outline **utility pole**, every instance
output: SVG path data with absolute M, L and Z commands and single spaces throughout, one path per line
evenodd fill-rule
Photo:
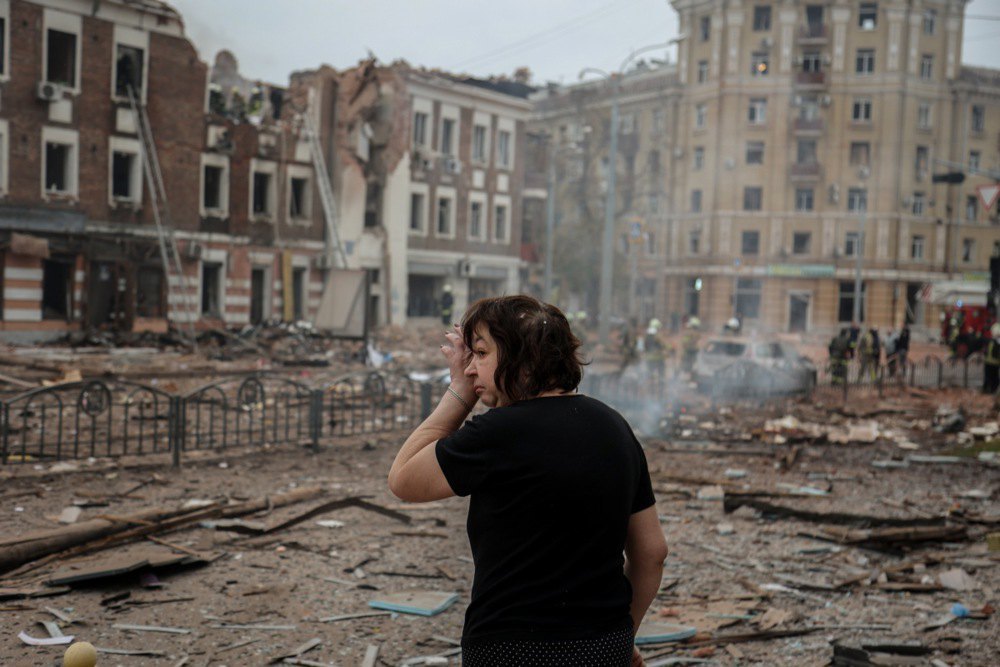
M 547 190 L 545 236 L 546 240 L 544 262 L 543 295 L 543 301 L 547 303 L 552 299 L 553 281 L 553 255 L 555 208 L 555 188 L 556 175 L 555 152 L 551 135 L 547 135 L 548 161 Z
M 862 276 L 862 267 L 865 244 L 866 219 L 867 215 L 868 192 L 867 187 L 863 190 L 864 198 L 861 202 L 861 212 L 858 245 L 856 249 L 856 259 L 854 293 L 852 318 L 853 322 L 860 324 L 861 320 Z M 862 183 L 865 183 L 870 173 L 869 167 L 865 166 L 858 169 L 858 176 Z

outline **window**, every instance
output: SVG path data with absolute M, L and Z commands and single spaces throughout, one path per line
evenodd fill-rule
M 979 151 L 970 151 L 969 156 L 969 171 L 972 172 L 978 171 L 980 168 L 980 159 L 981 155 Z
M 811 188 L 797 188 L 795 192 L 795 211 L 808 212 L 814 210 L 814 190 Z
M 202 266 L 201 303 L 201 315 L 205 317 L 220 318 L 222 314 L 222 286 L 223 264 L 215 262 L 203 262 Z
M 8 123 L 5 119 L 0 119 L 0 196 L 6 195 L 8 188 L 8 156 L 7 152 L 8 148 Z M 2 319 L 2 310 L 0 310 L 0 319 Z
M 427 134 L 428 114 L 420 111 L 414 113 L 413 136 L 413 143 L 414 147 L 427 147 Z
M 744 187 L 743 204 L 743 210 L 748 211 L 760 211 L 762 208 L 762 187 Z
M 970 263 L 974 261 L 975 255 L 975 240 L 970 238 L 965 238 L 962 242 L 962 263 Z
M 475 125 L 473 131 L 472 160 L 478 162 L 482 163 L 486 162 L 486 140 L 487 128 L 482 125 Z
M 806 19 L 807 35 L 811 37 L 816 37 L 823 36 L 823 13 L 824 9 L 822 5 L 806 5 Z
M 933 64 L 933 55 L 925 54 L 921 57 L 920 77 L 925 80 L 929 80 L 932 78 Z
M 702 42 L 708 41 L 710 38 L 710 25 L 711 25 L 709 16 L 704 16 L 699 19 L 699 32 L 700 38 Z
M 623 135 L 628 135 L 636 132 L 637 124 L 637 115 L 633 112 L 621 114 L 619 124 L 619 132 Z
M 73 147 L 67 144 L 51 142 L 47 142 L 45 146 L 45 191 L 59 194 L 70 193 L 71 189 L 71 176 L 70 167 L 73 156 Z
M 133 185 L 135 169 L 137 160 L 135 154 L 118 151 L 112 151 L 112 195 L 114 199 L 129 200 L 134 200 L 135 194 Z
M 293 219 L 307 219 L 311 218 L 311 193 L 309 179 L 305 177 L 293 177 L 290 180 L 289 203 L 289 217 Z
M 707 81 L 709 69 L 707 60 L 700 60 L 697 65 L 697 83 L 703 83 Z
M 46 81 L 76 88 L 77 50 L 77 34 L 50 29 L 47 32 L 47 58 Z
M 912 214 L 916 216 L 921 216 L 925 214 L 926 199 L 925 192 L 918 191 L 913 193 L 912 204 Z
M 985 108 L 981 105 L 973 105 L 971 109 L 971 130 L 976 133 L 981 133 L 984 131 L 985 123 Z
M 264 215 L 270 214 L 272 210 L 271 203 L 271 191 L 272 175 L 264 172 L 255 172 L 253 175 L 253 214 Z
M 701 189 L 691 190 L 691 204 L 690 209 L 692 213 L 697 213 L 701 212 L 702 208 L 702 193 Z
M 701 230 L 692 230 L 689 234 L 688 238 L 689 242 L 688 246 L 689 254 L 696 255 L 700 253 L 700 248 Z
M 746 163 L 749 165 L 759 165 L 764 163 L 764 142 L 754 141 L 752 142 L 748 142 L 746 146 Z
M 472 201 L 470 205 L 469 230 L 469 238 L 480 240 L 484 238 L 483 211 L 483 203 L 480 201 Z
M 853 212 L 861 212 L 867 210 L 867 190 L 863 188 L 850 188 L 848 191 L 848 211 Z
M 659 196 L 655 194 L 648 195 L 647 208 L 648 212 L 654 214 L 659 212 Z
M 919 182 L 924 180 L 926 177 L 928 172 L 929 158 L 929 150 L 927 146 L 916 146 L 915 161 L 914 167 L 915 169 L 915 180 Z
M 741 237 L 741 254 L 748 255 L 759 255 L 760 239 L 760 235 L 759 231 L 743 231 Z
M 969 195 L 966 197 L 965 208 L 965 217 L 966 221 L 974 222 L 977 218 L 978 208 L 978 200 L 976 195 Z
M 7 66 L 7 54 L 6 49 L 8 41 L 6 32 L 7 20 L 5 16 L 0 16 L 0 77 L 4 77 L 8 75 Z
M 157 266 L 142 266 L 137 271 L 135 309 L 137 317 L 156 318 L 164 316 L 163 282 L 163 270 Z
M 504 168 L 509 168 L 511 164 L 510 154 L 511 132 L 504 130 L 499 130 L 497 138 L 497 165 Z
M 41 174 L 42 198 L 58 197 L 56 198 L 73 197 L 78 194 L 79 154 L 79 134 L 74 130 L 44 127 L 42 131 L 42 155 L 43 161 Z M 4 131 L 7 139 L 6 146 L 0 147 L 9 152 L 11 143 L 7 131 L 7 124 L 4 120 L 0 126 L 0 130 Z M 8 153 L 0 153 L 0 165 L 5 165 L 9 157 Z M 7 173 L 0 174 L 0 179 L 7 180 Z
M 810 253 L 811 239 L 811 232 L 794 232 L 793 237 L 792 252 L 796 255 L 806 255 Z
M 767 100 L 766 98 L 750 98 L 748 110 L 748 120 L 751 125 L 761 125 L 766 122 Z
M 877 7 L 877 3 L 861 3 L 859 10 L 859 18 L 858 27 L 867 30 L 874 30 L 877 25 L 877 18 L 878 12 Z
M 847 257 L 855 257 L 859 254 L 860 248 L 860 232 L 848 232 L 845 234 L 844 255 Z
M 911 239 L 911 259 L 917 260 L 921 260 L 924 258 L 925 246 L 925 240 L 923 236 L 919 235 L 914 235 Z
M 67 261 L 44 259 L 42 263 L 42 318 L 48 320 L 68 320 L 72 310 L 73 278 L 73 265 Z
M 650 175 L 659 175 L 661 168 L 660 151 L 655 149 L 649 151 L 647 154 L 647 164 Z
M 810 139 L 805 139 L 797 141 L 797 164 L 804 165 L 811 165 L 817 163 L 817 141 Z
M 856 123 L 870 123 L 872 118 L 872 101 L 868 98 L 856 98 L 853 103 L 852 108 L 852 120 Z
M 802 63 L 802 72 L 822 72 L 822 58 L 820 53 L 815 51 L 803 52 Z
M 445 197 L 440 197 L 437 203 L 437 218 L 436 231 L 439 236 L 452 236 L 452 199 Z
M 303 320 L 305 316 L 306 290 L 307 269 L 303 267 L 293 267 L 292 272 L 292 305 L 293 317 L 296 321 Z
M 867 142 L 852 142 L 850 145 L 849 164 L 852 166 L 870 166 L 870 144 Z
M 768 5 L 759 5 L 754 7 L 753 18 L 753 31 L 769 31 L 771 28 L 771 7 Z
M 665 112 L 661 109 L 657 109 L 653 111 L 652 118 L 652 132 L 656 134 L 660 134 L 664 132 L 665 126 Z
M 494 207 L 494 240 L 500 242 L 506 242 L 509 237 L 509 232 L 507 212 L 507 205 L 498 205 Z
M 143 49 L 133 46 L 118 44 L 117 49 L 115 75 L 115 96 L 128 97 L 130 85 L 136 97 L 141 96 L 143 88 L 144 56 Z
M 918 104 L 918 112 L 917 125 L 919 129 L 931 129 L 932 115 L 931 104 L 922 102 Z
M 421 193 L 411 193 L 410 202 L 410 232 L 425 233 L 425 196 Z
M 751 56 L 751 76 L 767 76 L 769 69 L 769 54 L 766 52 L 754 52 Z
M 705 104 L 697 104 L 695 108 L 695 128 L 705 128 L 707 117 L 707 108 Z
M 704 156 L 705 154 L 704 147 L 698 146 L 693 149 L 693 170 L 698 171 L 702 170 L 704 166 Z
M 454 119 L 448 118 L 442 119 L 441 131 L 440 152 L 444 155 L 450 157 L 454 156 L 454 135 L 455 123 Z
M 935 34 L 936 26 L 936 11 L 932 9 L 925 9 L 923 15 L 923 33 L 926 35 L 931 36 Z
M 762 281 L 759 279 L 751 279 L 739 278 L 736 284 L 735 302 L 734 307 L 737 316 L 743 319 L 757 319 L 760 315 L 760 311 L 762 288 Z
M 850 322 L 854 319 L 853 315 L 855 296 L 855 285 L 854 281 L 841 281 L 839 285 L 839 295 L 838 322 Z M 859 321 L 865 320 L 866 283 L 862 281 L 861 286 L 859 317 Z
M 872 49 L 858 49 L 856 56 L 856 74 L 861 75 L 868 75 L 873 74 L 875 65 L 875 51 Z

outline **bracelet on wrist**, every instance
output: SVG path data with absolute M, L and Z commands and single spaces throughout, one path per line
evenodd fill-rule
M 471 412 L 472 407 L 467 400 L 466 400 L 460 395 L 449 385 L 446 390 L 457 400 L 464 406 L 466 410 Z

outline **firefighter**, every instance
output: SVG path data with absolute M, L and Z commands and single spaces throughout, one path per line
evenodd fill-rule
M 443 292 L 440 301 L 440 314 L 442 323 L 449 327 L 454 322 L 453 317 L 454 298 L 452 292 L 452 288 L 450 284 L 443 285 Z
M 700 320 L 696 317 L 689 317 L 687 324 L 687 331 L 682 341 L 682 366 L 683 370 L 689 373 L 691 372 L 697 355 L 699 344 L 699 334 Z
M 658 319 L 654 318 L 649 322 L 643 342 L 644 354 L 647 370 L 651 378 L 662 381 L 665 375 L 665 345 L 660 337 L 659 332 L 661 325 Z
M 1000 384 L 1000 323 L 992 325 L 990 332 L 991 337 L 986 346 L 984 358 L 984 371 L 983 392 L 987 394 L 995 394 Z
M 833 385 L 843 385 L 847 380 L 847 367 L 850 350 L 850 338 L 849 331 L 846 327 L 841 329 L 837 336 L 832 339 L 828 348 Z
M 876 327 L 871 327 L 861 335 L 858 341 L 857 354 L 860 360 L 860 366 L 858 376 L 859 383 L 863 381 L 866 377 L 870 381 L 874 381 L 876 377 L 880 356 L 880 348 L 877 329 Z

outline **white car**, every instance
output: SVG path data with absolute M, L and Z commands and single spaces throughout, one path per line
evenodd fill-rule
M 785 393 L 811 390 L 816 384 L 816 369 L 812 361 L 802 355 L 790 344 L 782 341 L 753 339 L 737 337 L 718 337 L 709 339 L 697 354 L 691 371 L 700 391 L 717 390 L 724 387 L 728 392 L 738 388 L 741 384 L 747 389 L 777 393 Z

